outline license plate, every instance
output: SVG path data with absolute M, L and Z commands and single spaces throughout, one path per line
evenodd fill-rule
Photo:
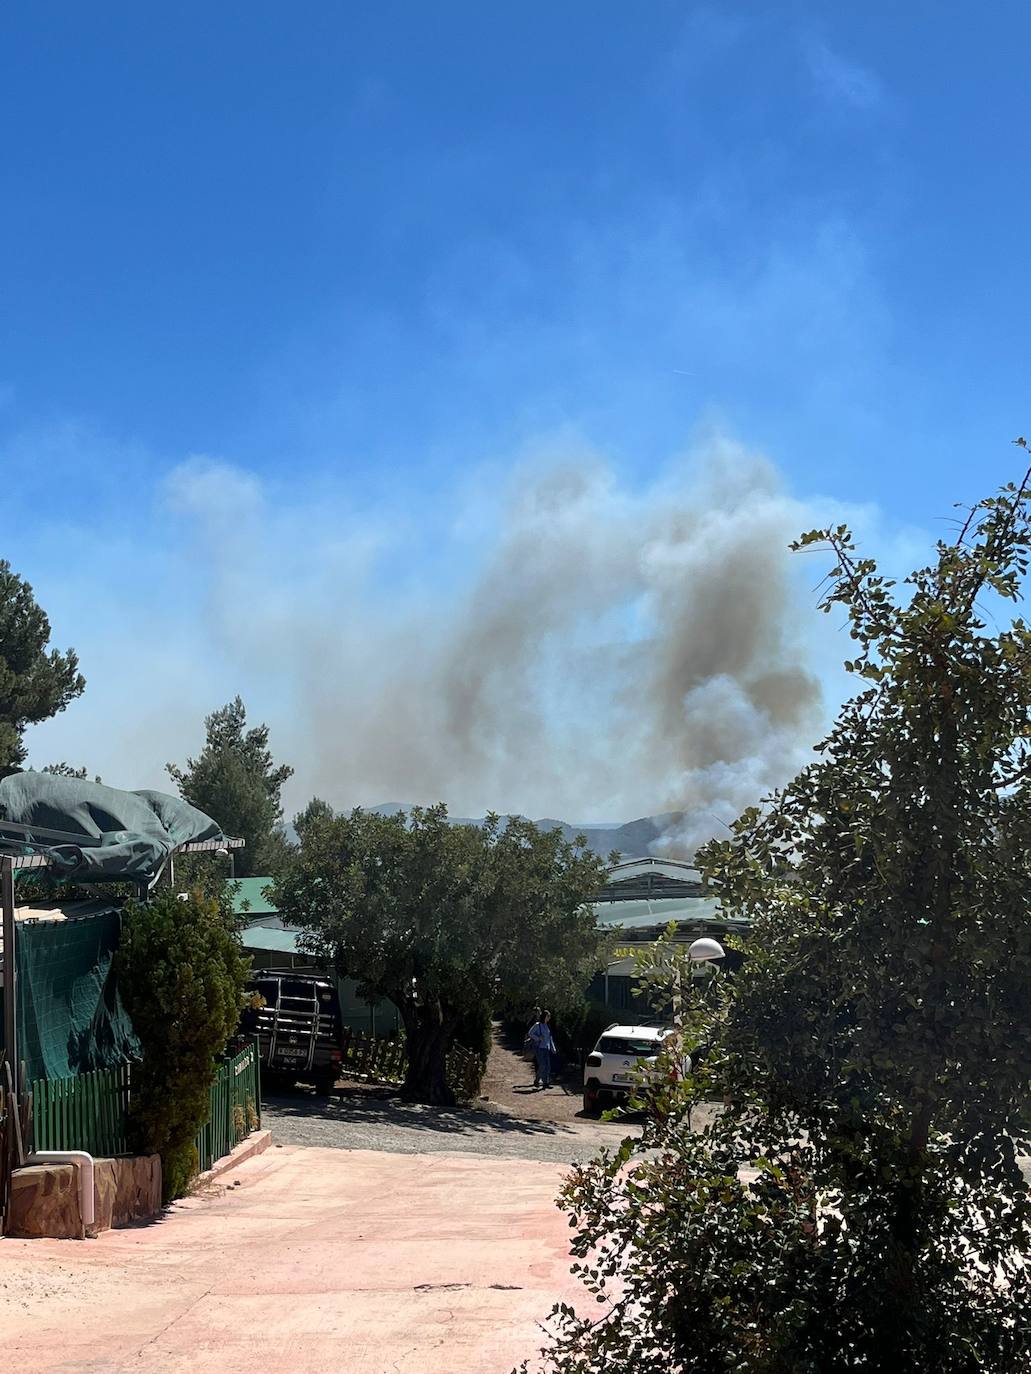
M 613 1081 L 619 1083 L 632 1083 L 634 1080 L 634 1075 L 625 1073 L 615 1073 L 613 1076 Z
M 277 1058 L 292 1059 L 302 1059 L 306 1057 L 306 1051 L 302 1048 L 284 1048 L 277 1051 Z

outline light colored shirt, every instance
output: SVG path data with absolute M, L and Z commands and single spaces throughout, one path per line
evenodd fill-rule
M 531 1028 L 528 1035 L 528 1039 L 535 1049 L 541 1049 L 555 1052 L 555 1047 L 549 1026 L 545 1023 L 537 1022 Z

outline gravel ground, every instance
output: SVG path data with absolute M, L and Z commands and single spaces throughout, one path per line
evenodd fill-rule
M 482 1085 L 483 1096 L 474 1108 L 443 1109 L 403 1102 L 395 1089 L 345 1081 L 327 1099 L 301 1087 L 287 1091 L 268 1091 L 263 1094 L 263 1124 L 271 1128 L 275 1144 L 415 1154 L 458 1153 L 565 1163 L 589 1159 L 603 1146 L 615 1149 L 627 1135 L 641 1135 L 640 1118 L 609 1122 L 582 1113 L 582 1069 L 568 1064 L 546 1091 L 532 1088 L 533 1069 L 522 1057 L 521 1046 L 507 1041 L 496 1026 L 494 1045 Z M 700 1126 L 714 1108 L 696 1107 L 696 1123 Z
M 495 1025 L 493 1047 L 480 1090 L 493 1109 L 499 1109 L 518 1118 L 556 1123 L 589 1122 L 582 1114 L 583 1071 L 578 1065 L 558 1061 L 553 1072 L 552 1084 L 546 1091 L 533 1088 L 534 1067 L 523 1055 L 521 1038 L 509 1039 L 499 1025 Z
M 386 1089 L 364 1090 L 344 1086 L 328 1098 L 318 1098 L 305 1089 L 263 1096 L 263 1124 L 271 1129 L 276 1144 L 370 1150 L 404 1154 L 461 1153 L 564 1163 L 590 1158 L 602 1144 L 614 1147 L 628 1134 L 641 1134 L 639 1122 L 612 1123 L 593 1120 L 552 1121 L 521 1118 L 499 1108 L 445 1110 L 401 1101 L 395 1092 Z

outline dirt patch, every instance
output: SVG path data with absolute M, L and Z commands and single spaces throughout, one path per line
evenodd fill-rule
M 533 1088 L 534 1066 L 523 1057 L 521 1042 L 506 1035 L 502 1027 L 496 1023 L 493 1029 L 493 1044 L 480 1094 L 492 1106 L 525 1119 L 560 1123 L 582 1118 L 582 1070 L 577 1065 L 559 1062 L 550 1088 L 538 1091 Z

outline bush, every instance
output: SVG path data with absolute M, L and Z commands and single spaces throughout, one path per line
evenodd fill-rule
M 455 1043 L 467 1049 L 482 1059 L 484 1066 L 489 1058 L 493 1045 L 493 1031 L 490 1010 L 475 1008 L 465 1014 L 456 1027 L 454 1035 Z
M 134 1077 L 129 1127 L 134 1149 L 161 1155 L 165 1202 L 183 1195 L 198 1167 L 194 1139 L 208 1116 L 210 1086 L 220 1057 L 239 1018 L 247 965 L 216 899 L 192 892 L 185 900 L 164 889 L 146 904 L 132 903 L 125 908 L 117 968 L 120 991 L 142 1045 L 143 1061 Z
M 167 1203 L 185 1195 L 199 1170 L 199 1158 L 196 1145 L 192 1140 L 184 1144 L 167 1149 L 162 1156 L 162 1178 L 163 1200 Z
M 1011 1374 L 1031 1367 L 1031 1193 L 1019 1159 L 1030 1152 L 1031 987 L 1031 626 L 1004 610 L 1019 595 L 1031 564 L 1031 470 L 1020 484 L 980 504 L 934 559 L 897 589 L 857 552 L 845 527 L 803 536 L 802 546 L 828 542 L 835 560 L 822 606 L 847 616 L 857 656 L 845 665 L 858 687 L 814 757 L 791 783 L 698 852 L 695 860 L 724 911 L 749 918 L 749 958 L 732 981 L 720 973 L 699 988 L 677 975 L 690 1014 L 685 1032 L 702 1034 L 709 1048 L 700 1072 L 654 1074 L 641 1092 L 651 1110 L 642 1135 L 574 1172 L 563 1192 L 579 1273 L 604 1310 L 599 1321 L 565 1306 L 556 1310 L 557 1339 L 547 1367 L 565 1374 Z M 693 1134 L 689 1108 L 713 1089 L 726 1100 L 724 1110 Z M 657 995 L 672 962 L 662 950 L 646 971 Z
M 594 1047 L 603 1031 L 618 1019 L 618 1014 L 601 1002 L 589 1000 L 579 1006 L 559 1011 L 553 1018 L 553 1035 L 559 1051 L 571 1062 L 579 1064 Z

